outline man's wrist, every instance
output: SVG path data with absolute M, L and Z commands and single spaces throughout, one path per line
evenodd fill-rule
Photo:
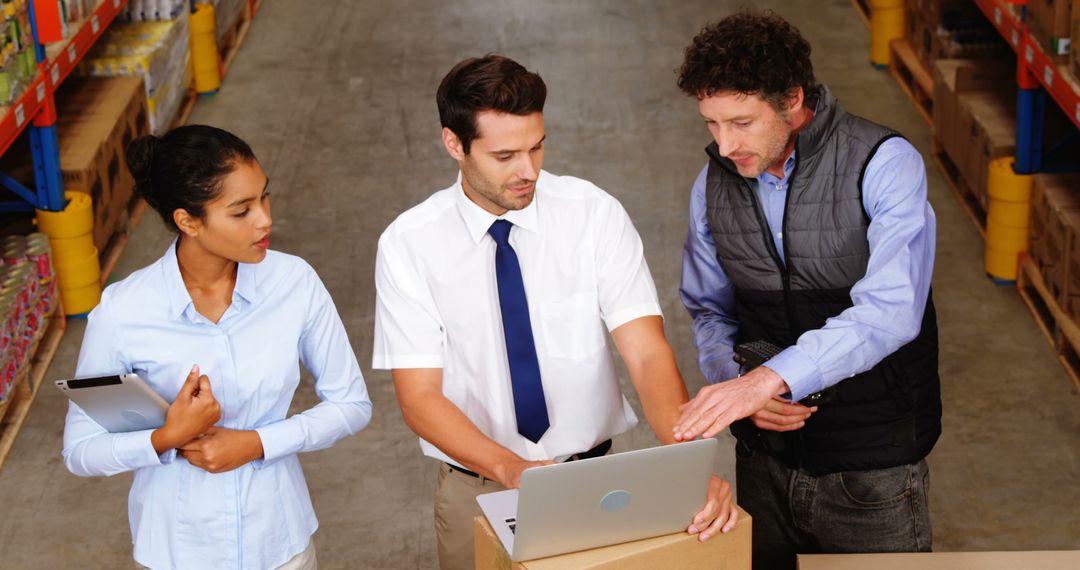
M 759 376 L 756 381 L 761 383 L 769 392 L 770 397 L 779 396 L 790 393 L 790 388 L 782 377 L 777 372 L 766 366 L 760 366 L 750 373 Z

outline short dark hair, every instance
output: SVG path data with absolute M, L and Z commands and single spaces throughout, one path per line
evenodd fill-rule
M 218 128 L 202 125 L 190 125 L 174 129 L 162 136 L 147 135 L 133 140 L 126 149 L 126 162 L 136 182 L 136 190 L 161 216 L 167 226 L 179 231 L 173 217 L 175 210 L 182 209 L 198 219 L 204 217 L 206 204 L 220 195 L 223 178 L 234 170 L 240 161 L 254 161 L 255 157 L 249 145 L 233 134 Z
M 685 94 L 700 98 L 709 97 L 721 92 L 732 92 L 750 95 L 757 94 L 778 109 L 799 87 L 807 97 L 816 85 L 810 56 L 812 48 L 795 27 L 774 12 L 768 11 L 760 13 L 741 11 L 703 28 L 686 49 L 683 64 L 679 71 L 678 86 Z
M 488 110 L 517 115 L 524 115 L 543 111 L 547 92 L 545 83 L 537 73 L 527 71 L 522 65 L 507 57 L 495 54 L 489 54 L 483 57 L 467 59 L 455 65 L 443 79 L 437 91 L 436 97 L 441 125 L 455 133 L 461 141 L 464 152 L 468 154 L 473 140 L 477 137 L 476 115 Z

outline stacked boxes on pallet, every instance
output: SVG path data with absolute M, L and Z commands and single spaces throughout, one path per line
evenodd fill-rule
M 149 111 L 151 132 L 160 135 L 167 131 L 177 116 L 191 82 L 189 47 L 188 12 L 181 9 L 176 19 L 161 21 L 141 21 L 113 24 L 79 66 L 79 73 L 84 76 L 99 77 L 140 76 L 144 79 Z
M 1045 53 L 1058 63 L 1066 63 L 1069 57 L 1070 49 L 1070 0 L 1028 0 L 1025 21 L 1025 25 L 1029 33 L 1038 43 Z
M 1080 320 L 1080 191 L 1080 174 L 1039 174 L 1034 177 L 1031 211 L 1029 254 L 1038 267 L 1041 276 L 1054 300 L 1075 320 Z
M 955 169 L 953 182 L 969 192 L 984 213 L 988 203 L 987 184 L 990 161 L 1013 154 L 1015 147 L 1015 111 L 1016 107 L 1015 68 L 1013 63 L 987 59 L 961 60 L 938 60 L 934 66 L 934 105 L 933 132 L 938 152 L 942 152 Z
M 114 233 L 125 224 L 128 206 L 134 193 L 134 181 L 126 165 L 125 148 L 133 139 L 149 132 L 147 101 L 141 77 L 119 77 L 95 79 L 71 79 L 58 94 L 57 100 L 61 166 L 66 190 L 84 192 L 92 197 L 94 209 L 94 245 L 103 252 Z

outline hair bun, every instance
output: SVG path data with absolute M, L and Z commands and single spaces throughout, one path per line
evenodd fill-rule
M 159 202 L 153 192 L 152 175 L 154 155 L 159 139 L 153 135 L 146 135 L 137 138 L 130 142 L 126 149 L 126 163 L 135 181 L 137 190 L 147 201 L 151 206 L 155 206 Z

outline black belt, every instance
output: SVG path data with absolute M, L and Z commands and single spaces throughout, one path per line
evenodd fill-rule
M 612 446 L 612 440 L 609 439 L 602 442 L 595 447 L 587 451 L 570 456 L 566 461 L 570 461 L 588 459 L 604 456 L 609 452 Z M 483 478 L 478 474 L 473 472 L 462 467 L 447 463 L 447 465 L 450 469 L 475 478 Z

